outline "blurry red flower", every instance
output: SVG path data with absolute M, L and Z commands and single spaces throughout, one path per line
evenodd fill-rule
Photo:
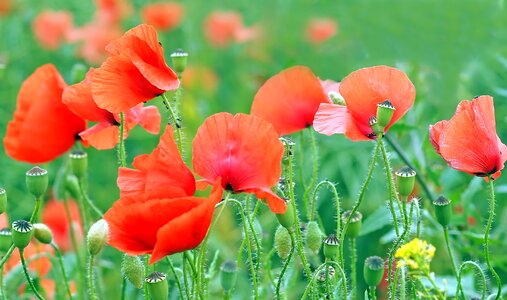
M 66 36 L 72 28 L 73 24 L 71 13 L 66 11 L 50 11 L 46 10 L 37 15 L 32 24 L 32 28 L 36 39 L 44 48 L 52 50 L 56 49 L 66 40 Z
M 24 256 L 28 263 L 28 268 L 33 271 L 37 272 L 38 275 L 42 277 L 48 274 L 52 266 L 51 261 L 49 257 L 38 254 L 47 253 L 51 254 L 54 252 L 52 248 L 49 244 L 43 244 L 33 240 L 23 251 Z M 21 263 L 19 252 L 20 251 L 16 250 L 12 254 L 7 261 L 5 265 L 4 273 L 6 274 L 14 268 Z M 30 260 L 31 256 L 39 255 L 34 259 Z
M 216 92 L 218 85 L 218 77 L 216 73 L 211 69 L 207 67 L 203 66 L 188 66 L 182 74 L 182 83 L 186 90 L 197 91 L 202 91 L 206 94 L 212 94 Z
M 116 24 L 120 23 L 123 18 L 129 15 L 132 11 L 132 7 L 128 0 L 96 0 L 96 19 L 101 22 L 105 22 L 109 24 Z
M 336 34 L 338 30 L 338 26 L 336 22 L 331 19 L 322 18 L 320 19 L 313 19 L 308 22 L 306 28 L 306 37 L 308 41 L 315 44 L 319 44 L 324 42 L 331 38 Z
M 42 212 L 42 222 L 50 228 L 53 234 L 54 242 L 59 246 L 62 251 L 67 251 L 71 249 L 71 230 L 73 227 L 75 236 L 80 240 L 83 236 L 79 211 L 77 203 L 73 200 L 68 199 L 67 202 L 71 220 L 69 220 L 66 211 L 64 201 L 51 200 L 46 203 Z
M 242 16 L 238 12 L 226 11 L 215 11 L 208 16 L 203 25 L 205 36 L 212 45 L 219 47 L 225 47 L 234 42 L 245 42 L 254 39 L 258 34 L 258 29 L 254 27 L 247 28 L 243 24 Z
M 4 142 L 6 153 L 11 157 L 17 160 L 32 163 L 42 163 L 51 161 L 71 148 L 75 143 L 77 134 L 86 129 L 86 122 L 71 112 L 62 102 L 61 97 L 66 84 L 54 65 L 48 64 L 40 67 L 24 81 L 18 94 L 17 105 L 13 120 L 9 122 Z
M 451 119 L 442 121 L 430 126 L 430 140 L 437 153 L 440 154 L 450 167 L 455 169 L 475 176 L 484 177 L 490 176 L 494 179 L 499 177 L 507 159 L 507 148 L 500 140 L 496 132 L 496 127 L 493 100 L 492 96 L 482 96 L 474 98 L 472 101 L 465 100 L 461 101 L 458 106 L 455 114 Z
M 91 83 L 94 69 L 90 68 L 85 78 L 82 82 L 66 87 L 62 96 L 62 100 L 72 112 L 86 120 L 99 123 L 78 134 L 84 143 L 91 145 L 97 149 L 110 149 L 116 146 L 120 142 L 119 133 L 119 126 L 120 117 L 106 110 L 99 108 L 93 99 L 91 91 Z M 142 103 L 130 109 L 125 112 L 125 121 L 126 125 L 124 135 L 124 139 L 128 136 L 128 132 L 138 123 L 150 133 L 154 134 L 158 134 L 160 127 L 161 116 L 156 106 L 143 107 Z
M 0 230 L 5 228 L 10 227 L 9 221 L 8 220 L 7 215 L 6 213 L 2 213 L 1 215 L 0 213 Z
M 1 15 L 5 15 L 7 14 L 11 11 L 12 7 L 12 0 L 0 0 L 0 17 Z
M 152 25 L 158 29 L 169 31 L 179 25 L 182 19 L 184 11 L 182 5 L 177 3 L 165 2 L 156 3 L 145 5 L 142 10 L 142 17 L 145 23 Z
M 91 85 L 93 97 L 98 106 L 113 113 L 119 113 L 127 110 L 143 102 L 150 100 L 166 91 L 176 89 L 179 85 L 179 81 L 176 75 L 166 64 L 162 47 L 159 43 L 156 30 L 152 26 L 143 24 L 128 31 L 120 38 L 111 42 L 105 49 L 112 55 L 94 72 Z
M 120 197 L 137 196 L 146 196 L 147 199 L 158 198 L 170 198 L 192 196 L 195 191 L 195 178 L 180 156 L 177 146 L 173 138 L 173 131 L 171 126 L 167 126 L 164 133 L 160 138 L 159 146 L 150 154 L 141 155 L 136 157 L 133 162 L 134 169 L 121 167 L 119 168 L 117 184 L 120 189 Z
M 212 184 L 221 179 L 222 188 L 239 193 L 243 192 L 255 194 L 257 198 L 266 200 L 271 210 L 276 213 L 283 213 L 286 209 L 285 201 L 275 194 L 270 188 L 278 183 L 281 173 L 281 162 L 284 150 L 276 132 L 270 124 L 260 118 L 243 114 L 232 115 L 228 113 L 218 113 L 207 118 L 198 130 L 193 142 L 193 165 L 195 173 L 202 177 L 205 183 Z
M 321 104 L 314 120 L 314 127 L 317 132 L 328 135 L 337 134 L 344 134 L 350 139 L 355 141 L 373 139 L 375 136 L 369 125 L 369 117 L 376 116 L 377 104 L 389 100 L 395 108 L 393 116 L 389 124 L 385 128 L 385 132 L 398 120 L 404 115 L 413 104 L 415 97 L 415 89 L 409 78 L 401 71 L 397 69 L 385 66 L 373 66 L 375 67 L 364 68 L 353 72 L 343 79 L 339 86 L 339 92 L 344 98 L 346 105 L 332 104 L 325 103 Z
M 319 79 L 315 76 L 309 68 L 302 66 L 295 66 L 282 71 L 272 77 L 262 85 L 254 98 L 251 109 L 251 114 L 262 118 L 270 122 L 280 135 L 287 135 L 304 129 L 313 124 L 314 117 L 321 103 L 328 103 L 330 102 Z

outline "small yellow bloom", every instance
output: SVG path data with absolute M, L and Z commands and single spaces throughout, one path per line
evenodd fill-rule
M 411 271 L 419 271 L 428 272 L 431 261 L 435 253 L 435 247 L 427 242 L 416 238 L 411 241 L 403 245 L 397 250 L 394 257 L 399 259 L 397 265 L 399 267 L 403 266 L 407 266 Z

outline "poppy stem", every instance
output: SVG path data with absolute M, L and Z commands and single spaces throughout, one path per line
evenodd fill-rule
M 350 252 L 351 256 L 351 273 L 352 295 L 352 299 L 357 299 L 357 259 L 356 242 L 356 238 L 353 237 L 349 239 Z
M 29 285 L 37 299 L 41 300 L 45 300 L 44 299 L 37 290 L 30 276 L 24 256 L 23 249 L 19 248 L 19 252 L 23 270 L 25 276 L 27 280 Z
M 443 229 L 444 234 L 444 238 L 449 256 L 449 257 L 451 261 L 453 273 L 454 273 L 457 279 L 458 279 L 458 274 L 456 262 L 454 257 L 450 242 L 449 235 L 448 226 L 444 226 Z M 459 290 L 463 298 L 465 298 L 465 295 L 461 287 L 460 286 Z
M 88 274 L 89 286 L 89 291 L 91 299 L 93 300 L 97 299 L 95 294 L 94 275 L 93 268 L 95 255 L 90 255 L 89 258 Z
M 327 180 L 322 180 L 324 181 L 319 182 L 315 188 L 314 191 L 312 199 L 313 199 L 312 203 L 311 208 L 310 220 L 314 220 L 315 212 L 315 203 L 317 198 L 317 194 L 319 190 L 323 185 L 327 185 L 329 189 L 330 189 L 332 193 L 334 198 L 337 211 L 336 214 L 338 216 L 336 219 L 337 223 L 336 232 L 337 236 L 340 232 L 341 228 L 341 218 L 339 217 L 341 214 L 340 202 L 340 198 L 337 192 L 335 185 L 331 182 Z
M 340 299 L 347 299 L 348 297 L 347 282 L 344 270 L 342 268 L 337 262 L 331 261 L 327 261 L 319 266 L 315 271 L 313 275 L 312 277 L 311 275 L 310 281 L 305 289 L 301 299 L 304 300 L 308 297 L 308 293 L 311 289 L 316 278 L 322 269 L 324 267 L 328 267 L 328 265 L 335 267 L 338 271 L 341 277 L 341 281 L 343 294 L 342 294 Z
M 184 294 L 182 286 L 180 282 L 179 277 L 177 274 L 173 263 L 169 256 L 166 256 L 166 260 L 168 264 L 170 269 L 174 276 L 174 279 L 178 288 L 180 294 L 180 298 L 184 298 Z M 185 255 L 186 251 L 182 253 Z M 183 261 L 184 263 L 184 260 Z
M 303 202 L 305 209 L 306 217 L 309 221 L 313 221 L 314 216 L 310 214 L 310 211 L 308 201 L 309 195 L 315 184 L 317 180 L 318 172 L 318 151 L 316 143 L 315 135 L 313 131 L 313 128 L 309 128 L 311 145 L 312 153 L 313 166 L 312 171 L 312 177 L 310 183 L 306 188 L 303 195 Z M 313 209 L 315 199 L 316 198 L 312 198 L 311 206 Z
M 486 262 L 490 271 L 495 278 L 498 287 L 497 294 L 495 299 L 501 299 L 502 288 L 502 284 L 501 280 L 499 276 L 491 264 L 489 254 L 489 235 L 492 224 L 494 219 L 495 211 L 495 197 L 494 184 L 494 180 L 490 175 L 489 180 L 490 204 L 490 212 L 488 220 L 484 237 L 484 244 L 485 242 L 484 253 Z
M 285 261 L 279 276 L 278 279 L 276 287 L 276 299 L 281 299 L 280 294 L 280 289 L 283 278 L 284 275 L 289 265 L 293 255 L 295 246 L 294 239 L 294 233 L 291 231 L 289 231 L 289 234 L 291 242 L 291 248 L 288 256 L 286 260 Z
M 165 106 L 169 113 L 170 117 L 169 125 L 170 124 L 174 124 L 174 128 L 176 135 L 176 141 L 180 154 L 182 154 L 182 141 L 181 122 L 176 115 L 175 111 L 171 105 L 165 94 L 161 94 L 162 99 Z M 179 101 L 179 97 L 175 97 L 175 102 Z
M 3 300 L 6 300 L 7 298 L 5 294 L 4 284 L 4 280 L 3 276 L 4 272 L 4 268 L 3 264 L 0 268 L 0 292 Z
M 2 258 L 1 262 L 0 263 L 0 267 L 3 267 L 7 261 L 9 259 L 15 248 L 15 247 L 12 243 L 10 247 Z
M 38 217 L 38 215 L 40 208 L 42 200 L 42 195 L 41 197 L 37 197 L 36 200 L 35 206 L 31 216 L 29 222 L 33 224 L 36 220 Z
M 84 182 L 84 178 L 80 177 L 79 179 L 78 177 L 78 182 L 81 194 L 83 198 L 86 202 L 88 206 L 92 208 L 99 217 L 103 219 L 104 215 L 100 209 L 92 202 L 87 193 Z
M 396 236 L 399 237 L 400 235 L 397 218 L 394 206 L 393 197 L 396 201 L 399 209 L 401 210 L 403 209 L 400 202 L 395 186 L 389 159 L 381 137 L 378 140 L 381 147 L 385 168 L 388 184 L 389 205 L 393 220 Z M 406 221 L 402 213 L 402 220 L 405 226 L 406 225 Z
M 370 286 L 369 289 L 369 294 L 370 300 L 376 300 L 376 286 Z
M 58 246 L 53 242 L 51 242 L 51 245 L 52 247 L 55 251 L 62 274 L 66 291 L 68 295 L 69 299 L 72 299 L 72 294 L 69 286 L 69 282 L 66 274 L 63 260 L 61 251 L 60 250 Z
M 123 112 L 120 112 L 120 130 L 119 137 L 120 139 L 118 151 L 118 156 L 119 162 L 121 167 L 126 167 L 127 165 L 126 160 L 126 156 L 124 140 L 125 122 L 125 117 Z
M 482 289 L 481 300 L 484 300 L 486 296 L 486 287 L 487 289 L 486 279 L 485 275 L 482 269 L 476 262 L 472 261 L 466 261 L 461 264 L 461 265 L 459 269 L 458 276 L 458 283 L 455 294 L 455 300 L 458 300 L 458 295 L 459 295 L 458 291 L 461 290 L 462 285 L 461 283 L 463 272 L 465 268 L 465 267 L 470 266 L 475 268 L 477 273 L 481 274 L 482 284 Z

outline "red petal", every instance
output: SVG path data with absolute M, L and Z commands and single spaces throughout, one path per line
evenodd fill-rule
M 161 114 L 156 106 L 149 106 L 143 107 L 143 104 L 140 104 L 125 113 L 127 122 L 131 122 L 135 124 L 139 124 L 142 127 L 148 132 L 152 134 L 158 134 L 160 130 Z
M 118 126 L 109 123 L 103 122 L 97 124 L 82 132 L 79 135 L 86 144 L 90 145 L 99 150 L 105 150 L 114 148 L 118 144 L 120 140 L 119 135 L 119 130 Z M 128 134 L 128 131 L 124 131 L 124 138 L 126 138 Z
M 254 193 L 257 198 L 261 200 L 265 200 L 273 213 L 280 214 L 282 214 L 286 212 L 287 206 L 284 199 L 283 199 L 277 195 L 271 190 L 267 188 L 261 188 L 259 189 L 253 189 L 247 190 L 244 192 L 250 193 Z
M 440 145 L 439 147 L 441 133 L 446 129 L 448 122 L 447 120 L 443 120 L 433 125 L 430 125 L 429 129 L 430 133 L 430 141 L 432 144 L 436 152 L 440 154 Z
M 333 104 L 321 103 L 318 111 L 315 116 L 314 125 L 314 129 L 318 132 L 329 136 L 335 134 L 344 134 L 353 141 L 369 140 L 356 125 L 352 117 L 348 112 L 346 106 Z

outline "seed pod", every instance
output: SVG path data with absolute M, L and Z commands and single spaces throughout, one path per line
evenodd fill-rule
M 50 228 L 46 225 L 41 223 L 35 223 L 37 224 L 33 224 L 34 230 L 34 235 L 36 239 L 40 242 L 44 244 L 49 244 L 52 242 L 53 238 L 52 232 Z
M 143 287 L 143 282 L 145 271 L 145 267 L 141 259 L 137 256 L 131 256 L 126 253 L 123 257 L 121 269 L 123 275 L 135 288 L 140 289 Z
M 339 250 L 339 241 L 334 234 L 330 234 L 327 238 L 324 239 L 323 243 L 324 245 L 323 250 L 326 260 L 336 261 L 338 256 Z
M 382 136 L 384 132 L 384 128 L 379 125 L 377 120 L 376 117 L 372 116 L 369 119 L 369 125 L 372 130 L 373 130 L 374 134 L 378 136 Z
M 275 233 L 274 245 L 278 255 L 280 258 L 285 259 L 288 257 L 292 247 L 290 235 L 287 229 L 280 225 L 279 225 Z
M 439 196 L 438 198 L 433 201 L 435 212 L 436 217 L 439 223 L 444 227 L 448 226 L 450 224 L 452 215 L 451 202 L 451 201 L 443 196 Z
M 289 230 L 292 230 L 294 223 L 295 218 L 294 213 L 293 205 L 292 201 L 288 200 L 287 199 L 286 204 L 287 208 L 284 214 L 275 214 L 280 224 L 284 227 Z
M 72 173 L 73 173 L 78 179 L 83 177 L 86 176 L 87 172 L 88 164 L 87 153 L 83 151 L 77 150 L 78 151 L 74 151 L 69 155 L 70 161 L 70 165 Z
M 414 187 L 415 183 L 415 179 L 416 173 L 414 170 L 407 166 L 400 168 L 399 170 L 395 172 L 397 182 L 397 186 L 399 194 L 404 197 L 408 197 L 411 193 Z
M 66 176 L 65 181 L 65 188 L 66 190 L 73 199 L 79 199 L 81 198 L 81 194 L 79 186 L 79 182 L 76 176 L 70 174 Z
M 322 244 L 323 235 L 317 223 L 318 222 L 312 221 L 307 224 L 306 234 L 305 235 L 305 240 L 307 247 L 315 253 L 318 253 Z
M 371 256 L 366 259 L 364 265 L 364 278 L 367 285 L 371 287 L 379 285 L 383 277 L 384 271 L 384 260 L 377 256 Z
M 10 247 L 12 243 L 12 237 L 11 230 L 8 228 L 4 228 L 0 230 L 0 254 L 7 252 Z
M 7 209 L 7 195 L 5 189 L 1 188 L 0 189 L 0 214 L 4 213 Z
M 165 273 L 157 272 L 152 272 L 144 281 L 148 284 L 149 294 L 152 300 L 167 300 L 169 295 L 168 286 L 168 282 Z
M 93 224 L 89 230 L 87 238 L 87 244 L 89 251 L 90 255 L 97 255 L 103 248 L 107 242 L 109 234 L 109 224 L 103 219 L 99 220 Z
M 17 220 L 12 223 L 12 240 L 14 244 L 14 246 L 20 249 L 24 249 L 30 242 L 33 235 L 34 229 L 33 231 L 33 226 L 30 222 L 23 220 Z
M 47 189 L 48 185 L 48 174 L 47 170 L 41 168 L 36 166 L 29 170 L 26 174 L 26 184 L 29 192 L 37 198 L 43 196 Z
M 184 51 L 181 49 L 177 49 L 176 51 L 171 54 L 172 64 L 173 62 L 173 68 L 176 73 L 181 74 L 186 69 L 188 57 L 188 53 Z
M 235 262 L 231 260 L 227 260 L 221 265 L 220 272 L 220 279 L 221 285 L 225 293 L 227 293 L 233 289 L 235 287 L 237 278 L 237 267 L 236 262 Z
M 395 110 L 395 108 L 389 100 L 386 100 L 382 102 L 377 104 L 377 119 L 379 126 L 383 127 L 384 128 L 389 124 L 391 120 Z
M 358 236 L 360 232 L 362 224 L 362 214 L 358 211 L 356 211 L 350 220 L 350 222 L 347 228 L 346 235 L 346 236 L 350 238 L 354 238 Z M 349 217 L 352 211 L 350 210 L 346 210 L 342 215 L 342 222 L 345 223 Z
M 334 290 L 337 282 L 337 278 L 335 269 L 331 266 L 327 266 L 327 274 L 326 272 L 326 268 L 324 268 L 320 269 L 318 273 L 316 275 L 316 281 L 318 289 L 319 292 L 321 296 L 324 296 L 322 298 L 326 299 L 329 297 L 326 297 L 328 289 L 329 287 L 329 293 L 333 293 Z M 327 284 L 326 281 L 326 277 L 327 279 Z

